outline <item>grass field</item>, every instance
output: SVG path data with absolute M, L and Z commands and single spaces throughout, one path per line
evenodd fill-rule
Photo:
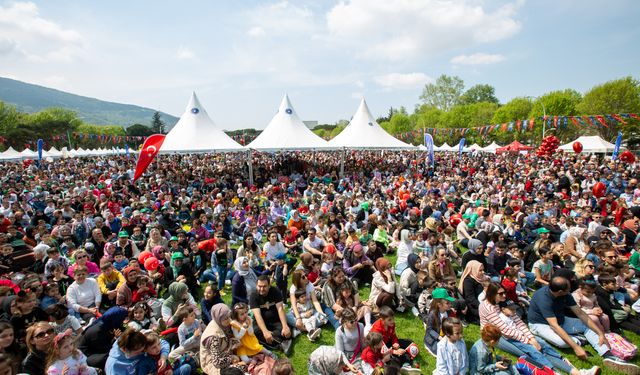
M 423 374 L 429 374 L 435 369 L 436 359 L 425 350 L 423 345 L 424 329 L 422 322 L 408 310 L 403 313 L 396 313 L 396 331 L 399 338 L 409 339 L 419 345 L 420 353 L 417 359 Z M 315 342 L 310 342 L 304 333 L 294 339 L 291 352 L 289 357 L 293 364 L 297 374 L 307 374 L 307 364 L 309 356 L 314 349 L 321 345 L 334 345 L 334 338 L 335 330 L 328 324 L 322 328 L 322 336 Z M 602 367 L 602 374 L 617 374 L 619 373 L 602 366 L 602 359 L 589 345 L 584 348 L 591 355 L 587 361 L 582 361 L 575 356 L 572 350 L 558 350 L 572 363 L 578 368 L 589 368 L 595 365 Z M 464 339 L 468 349 L 480 338 L 480 325 L 469 325 L 464 331 Z M 640 336 L 627 331 L 624 335 L 637 345 L 640 345 Z M 371 290 L 367 287 L 360 287 L 360 298 L 366 300 Z M 232 303 L 230 289 L 226 289 L 227 295 L 222 298 L 228 304 Z M 387 256 L 391 264 L 395 264 L 396 256 Z M 637 356 L 632 362 L 640 366 L 640 361 Z M 514 363 L 516 358 L 505 353 L 500 353 L 514 358 Z M 284 356 L 282 352 L 277 352 L 278 356 Z

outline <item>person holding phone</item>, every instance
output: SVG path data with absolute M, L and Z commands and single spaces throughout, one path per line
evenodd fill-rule
M 469 371 L 470 375 L 481 374 L 515 375 L 519 374 L 510 359 L 493 355 L 496 346 L 502 335 L 500 329 L 496 326 L 492 324 L 486 324 L 481 330 L 481 339 L 475 342 L 469 353 Z

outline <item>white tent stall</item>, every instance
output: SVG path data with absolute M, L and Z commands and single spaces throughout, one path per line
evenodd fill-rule
M 372 115 L 363 97 L 356 112 L 347 127 L 329 142 L 329 146 L 337 148 L 364 149 L 412 149 L 414 146 L 401 141 L 392 136 L 383 129 L 376 121 Z
M 167 135 L 160 149 L 160 153 L 181 153 L 215 151 L 240 151 L 245 149 L 242 146 L 229 137 L 224 131 L 216 126 L 205 110 L 194 92 L 192 94 L 184 112 L 176 124 Z
M 582 144 L 584 153 L 611 153 L 614 151 L 615 145 L 605 140 L 598 136 L 582 136 L 577 139 L 573 141 L 559 147 L 559 149 L 563 150 L 564 152 L 573 153 L 573 145 L 575 142 L 579 142 Z
M 496 153 L 496 149 L 503 146 L 498 145 L 495 141 L 481 149 L 481 151 L 489 153 Z
M 13 147 L 9 147 L 8 149 L 1 153 L 0 154 L 0 160 L 17 160 L 22 159 L 22 156 L 20 152 L 16 151 Z
M 266 151 L 312 149 L 324 149 L 328 148 L 328 143 L 305 126 L 298 116 L 291 104 L 288 95 L 285 95 L 281 102 L 277 112 L 263 131 L 246 147 L 250 149 Z
M 27 148 L 19 153 L 23 159 L 35 159 L 38 157 L 38 153 L 33 151 L 28 148 Z

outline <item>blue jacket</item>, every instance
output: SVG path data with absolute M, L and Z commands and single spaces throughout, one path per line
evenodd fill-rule
M 116 340 L 113 345 L 105 366 L 105 371 L 106 375 L 147 375 L 156 373 L 156 364 L 154 360 L 145 353 L 136 356 L 128 359 L 120 349 Z

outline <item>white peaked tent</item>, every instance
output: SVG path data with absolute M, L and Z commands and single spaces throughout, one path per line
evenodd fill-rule
M 481 151 L 482 149 L 483 148 L 476 143 L 475 143 L 470 146 L 464 148 L 468 148 L 469 151 Z
M 573 142 L 580 142 L 583 146 L 583 153 L 611 153 L 614 151 L 615 145 L 610 143 L 598 136 L 582 136 L 577 139 L 573 141 L 559 147 L 559 148 L 565 152 L 573 153 Z
M 38 153 L 33 151 L 28 148 L 27 148 L 19 153 L 24 159 L 31 159 L 36 158 L 38 157 Z
M 323 149 L 328 147 L 327 142 L 307 128 L 297 115 L 290 102 L 288 95 L 285 95 L 280 104 L 278 111 L 260 135 L 251 142 L 247 147 L 251 149 L 269 151 L 279 150 L 314 149 Z
M 0 154 L 0 160 L 14 160 L 21 159 L 22 157 L 23 156 L 12 147 L 9 147 L 8 149 L 1 153 Z
M 193 92 L 184 112 L 176 124 L 167 135 L 161 147 L 160 153 L 167 153 L 176 152 L 180 153 L 214 151 L 230 151 L 243 150 L 243 147 L 232 139 L 215 125 L 198 99 L 195 93 Z
M 451 146 L 450 146 L 445 142 L 440 146 L 435 148 L 436 151 L 447 152 L 451 150 Z
M 414 146 L 401 141 L 390 135 L 379 125 L 371 114 L 364 98 L 363 97 L 356 112 L 347 127 L 329 142 L 329 146 L 337 148 L 363 148 L 390 149 L 412 149 Z
M 481 149 L 481 151 L 491 153 L 495 153 L 497 148 L 502 147 L 495 142 L 492 142 L 491 144 Z

